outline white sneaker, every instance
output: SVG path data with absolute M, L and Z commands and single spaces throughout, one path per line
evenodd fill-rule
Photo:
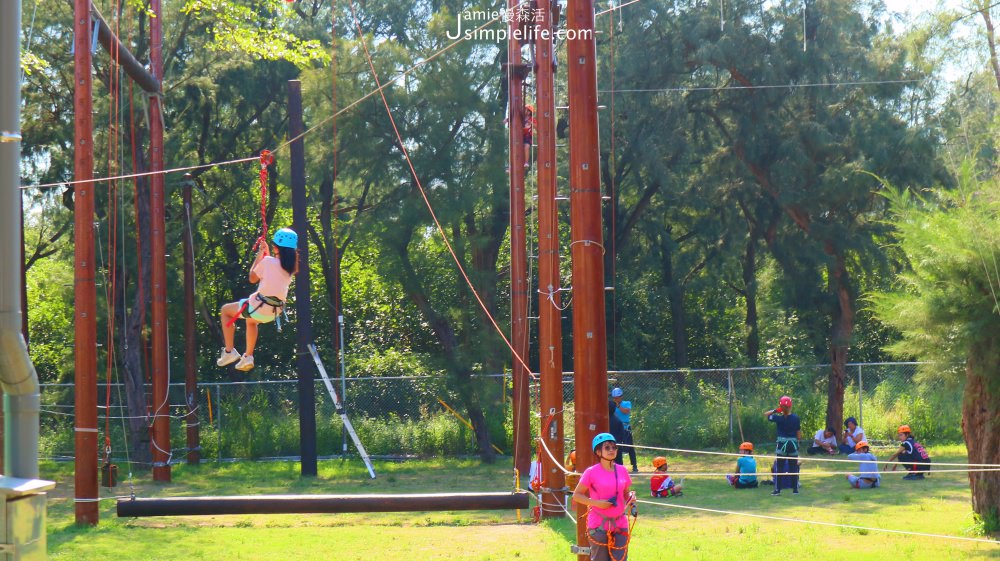
M 217 361 L 217 365 L 220 367 L 224 367 L 237 361 L 240 360 L 241 356 L 239 352 L 234 349 L 227 351 L 223 346 L 221 354 Z
M 252 355 L 243 355 L 239 360 L 235 367 L 236 370 L 241 371 L 248 371 L 254 368 L 254 359 Z

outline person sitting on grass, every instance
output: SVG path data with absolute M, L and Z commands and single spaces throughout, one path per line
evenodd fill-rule
M 661 456 L 653 459 L 652 464 L 656 472 L 651 478 L 650 485 L 651 495 L 654 497 L 661 497 L 682 496 L 682 484 L 675 483 L 670 475 L 667 474 L 668 464 L 666 458 Z
M 930 471 L 931 458 L 923 446 L 914 439 L 911 429 L 908 425 L 901 425 L 897 431 L 897 438 L 901 443 L 900 449 L 888 458 L 888 462 L 897 460 L 910 472 L 902 479 L 907 480 L 921 480 L 925 478 L 925 473 Z M 897 469 L 898 464 L 892 467 L 893 472 Z
M 864 431 L 857 423 L 857 420 L 853 417 L 848 417 L 844 423 L 845 429 L 842 442 L 839 446 L 840 453 L 846 455 L 855 453 L 856 443 L 867 440 Z
M 856 444 L 856 452 L 848 455 L 848 459 L 852 460 L 856 460 L 860 462 L 859 467 L 860 473 L 856 476 L 852 474 L 847 475 L 846 478 L 853 488 L 862 489 L 876 488 L 880 486 L 880 476 L 876 462 L 876 457 L 870 453 L 870 447 L 866 441 L 861 441 Z
M 806 449 L 809 455 L 824 454 L 837 455 L 839 450 L 835 432 L 831 427 L 826 428 L 815 432 L 813 445 Z
M 258 253 L 249 273 L 249 282 L 258 283 L 258 289 L 248 297 L 222 306 L 220 315 L 224 341 L 224 346 L 216 364 L 221 368 L 236 362 L 235 370 L 246 372 L 254 368 L 254 352 L 258 335 L 258 324 L 279 321 L 290 285 L 298 271 L 297 233 L 289 228 L 282 228 L 273 235 L 273 252 L 277 257 L 272 257 L 265 240 L 261 241 Z M 246 350 L 242 355 L 234 349 L 235 323 L 238 318 L 246 321 Z
M 736 466 L 737 474 L 726 476 L 730 485 L 737 489 L 758 488 L 758 483 L 756 475 L 757 467 L 756 461 L 753 455 L 753 444 L 750 442 L 744 442 L 740 445 L 739 449 L 742 456 L 738 458 Z
M 592 449 L 599 462 L 587 467 L 573 493 L 573 502 L 589 507 L 586 521 L 592 561 L 626 561 L 629 538 L 629 524 L 626 514 L 635 504 L 635 494 L 630 492 L 632 481 L 627 469 L 614 462 L 617 455 L 617 444 L 614 437 L 608 433 L 599 433 L 592 439 Z

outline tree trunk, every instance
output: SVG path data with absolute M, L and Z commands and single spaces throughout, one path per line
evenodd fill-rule
M 750 366 L 757 366 L 759 361 L 760 338 L 757 305 L 756 256 L 756 238 L 752 235 L 748 237 L 745 254 L 742 265 L 743 265 L 744 294 L 746 303 L 745 325 L 747 330 L 746 341 L 746 355 Z
M 149 301 L 149 286 L 151 282 L 151 250 L 149 240 L 151 223 L 148 178 L 140 178 L 135 193 L 136 218 L 138 229 L 136 240 L 139 251 L 139 267 L 132 310 L 126 316 L 127 283 L 120 283 L 120 289 L 116 297 L 119 301 L 117 308 L 122 317 L 118 320 L 119 336 L 123 341 L 123 361 L 122 368 L 126 396 L 129 438 L 132 461 L 151 469 L 152 465 L 148 411 L 143 366 L 143 350 L 142 332 L 145 324 L 145 314 Z M 137 158 L 135 172 L 140 173 L 146 170 L 142 158 Z M 136 132 L 135 145 L 141 145 L 141 132 Z
M 976 7 L 983 18 L 986 28 L 986 38 L 990 54 L 990 63 L 997 85 L 999 91 L 1000 89 L 1000 62 L 998 59 L 995 36 L 995 30 L 990 13 L 990 5 L 984 0 L 980 0 L 976 3 Z
M 661 241 L 662 255 L 661 254 L 663 281 L 668 291 L 671 315 L 671 331 L 673 340 L 674 368 L 686 368 L 688 364 L 688 352 L 686 334 L 686 324 L 683 303 L 684 286 L 681 280 L 677 279 L 674 273 L 673 254 L 673 242 L 669 228 L 664 234 Z
M 831 371 L 828 382 L 828 399 L 826 417 L 827 426 L 831 427 L 838 431 L 843 423 L 844 392 L 847 375 L 846 368 L 849 346 L 853 332 L 854 320 L 853 300 L 844 258 L 840 251 L 833 253 L 834 263 L 829 269 L 831 290 L 836 297 L 837 304 L 832 317 L 832 323 L 830 348 L 831 358 Z
M 967 381 L 964 394 L 962 416 L 962 429 L 968 452 L 968 463 L 1000 464 L 1000 431 L 996 430 L 1000 417 L 1000 392 L 996 383 L 997 373 L 1000 369 L 1000 340 L 994 335 L 973 346 L 970 351 L 966 366 Z M 971 485 L 973 510 L 986 522 L 988 531 L 997 531 L 1000 505 L 1000 472 L 969 472 L 968 477 Z
M 426 290 L 420 281 L 409 258 L 407 243 L 404 239 L 395 249 L 400 262 L 400 279 L 404 292 L 410 297 L 427 320 L 442 349 L 448 369 L 456 381 L 457 389 L 472 423 L 481 459 L 487 463 L 493 463 L 496 458 L 483 412 L 477 394 L 471 380 L 470 369 L 462 365 L 459 349 L 458 339 L 452 326 L 446 318 L 436 312 L 431 303 Z

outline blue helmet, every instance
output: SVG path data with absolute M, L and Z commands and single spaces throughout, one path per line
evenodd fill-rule
M 593 438 L 592 443 L 592 450 L 596 450 L 601 445 L 605 442 L 616 442 L 615 437 L 609 433 L 599 433 Z
M 275 233 L 273 237 L 273 241 L 276 246 L 292 249 L 296 249 L 297 247 L 298 236 L 296 232 L 288 228 L 282 228 Z

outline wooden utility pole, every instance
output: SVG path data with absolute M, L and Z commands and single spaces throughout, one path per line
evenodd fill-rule
M 596 48 L 594 30 L 594 0 L 569 0 L 567 10 L 567 55 L 570 153 L 569 164 L 573 308 L 575 431 L 577 447 L 577 468 L 580 472 L 596 462 L 590 444 L 595 434 L 608 431 L 608 407 L 605 296 L 599 148 L 596 75 Z M 578 510 L 578 545 L 587 546 L 585 506 L 579 505 Z
M 529 415 L 530 409 L 528 371 L 526 366 L 529 332 L 527 320 L 528 300 L 525 218 L 525 160 L 523 142 L 523 130 L 524 122 L 522 86 L 529 69 L 522 61 L 521 44 L 514 32 L 520 28 L 521 23 L 516 16 L 509 18 L 509 31 L 507 72 L 509 92 L 509 159 L 511 274 L 511 341 L 513 348 L 512 372 L 513 390 L 513 417 L 514 465 L 521 475 L 529 474 L 531 442 Z M 516 15 L 521 9 L 519 0 L 507 0 L 510 11 Z
M 296 368 L 298 375 L 301 476 L 317 476 L 317 455 L 315 401 L 314 364 L 310 357 L 308 345 L 313 342 L 310 296 L 308 225 L 305 175 L 304 141 L 301 136 L 304 130 L 302 107 L 301 82 L 297 80 L 289 80 L 288 87 L 289 138 L 293 139 L 290 145 L 291 182 L 293 201 L 293 228 L 299 235 L 298 253 L 299 257 L 299 269 L 295 283 L 297 354 Z
M 187 409 L 185 418 L 187 445 L 187 463 L 193 465 L 200 464 L 201 454 L 199 428 L 197 382 L 197 359 L 198 347 L 196 338 L 195 297 L 195 276 L 192 213 L 192 189 L 193 179 L 191 174 L 185 174 L 182 193 L 184 210 L 183 219 L 185 233 L 183 238 L 184 262 L 184 298 L 185 304 L 184 327 L 185 351 L 184 363 L 185 367 L 185 398 Z
M 150 181 L 152 233 L 151 238 L 151 260 L 152 290 L 151 294 L 152 348 L 152 406 L 153 422 L 151 443 L 153 463 L 153 480 L 161 482 L 170 482 L 171 470 L 169 463 L 171 446 L 170 433 L 169 373 L 166 260 L 165 231 L 165 204 L 164 171 L 162 106 L 159 96 L 150 96 L 149 101 L 150 145 Z M 150 7 L 153 15 L 150 19 L 150 64 L 153 76 L 162 83 L 163 64 L 162 57 L 162 15 L 161 0 L 151 0 Z
M 74 254 L 75 299 L 73 307 L 74 314 L 75 368 L 75 518 L 77 525 L 96 525 L 99 519 L 98 498 L 98 430 L 97 426 L 96 303 L 94 224 L 92 109 L 92 70 L 90 0 L 74 0 L 74 110 L 75 114 L 74 137 L 74 179 L 78 182 L 74 186 Z
M 558 4 L 547 0 L 538 0 L 537 7 L 540 20 L 536 20 L 535 60 L 538 161 L 537 170 L 538 198 L 538 253 L 540 416 L 542 429 L 541 437 L 554 459 L 544 452 L 541 456 L 544 488 L 555 490 L 565 487 L 565 476 L 559 463 L 564 457 L 564 440 L 562 374 L 561 284 L 557 193 L 554 84 L 555 61 L 552 35 L 558 18 Z M 542 492 L 542 517 L 562 517 L 564 493 L 559 491 Z

